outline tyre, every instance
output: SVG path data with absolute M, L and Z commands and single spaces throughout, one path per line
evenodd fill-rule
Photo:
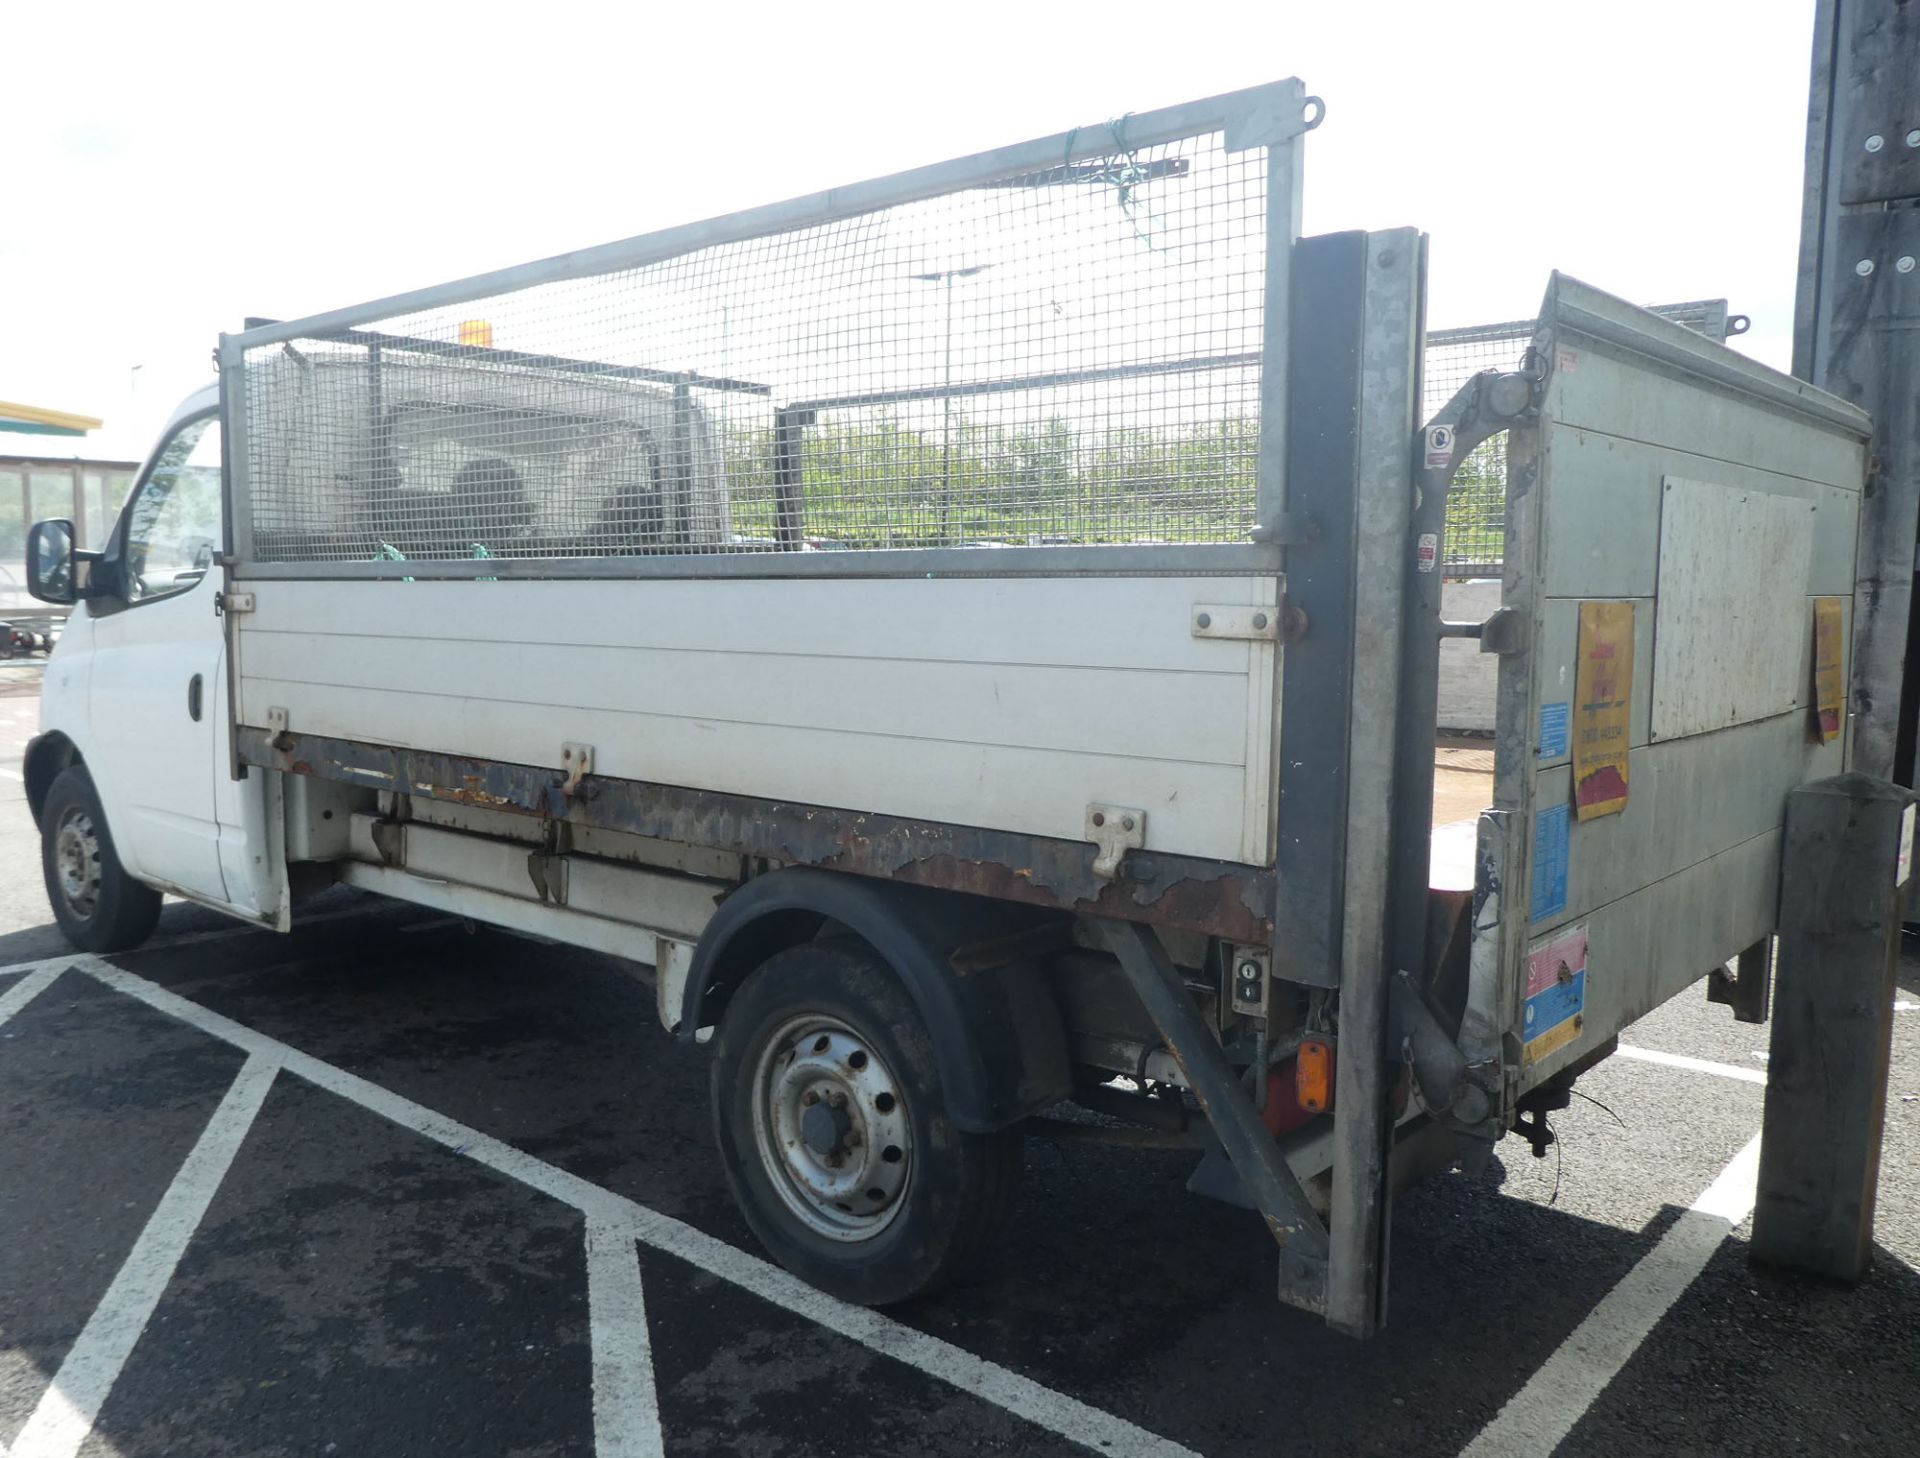
M 90 952 L 124 951 L 142 943 L 154 930 L 161 908 L 161 894 L 131 877 L 121 865 L 93 784 L 84 768 L 70 765 L 53 780 L 42 808 L 41 821 L 43 875 L 51 908 L 64 935 L 75 948 Z
M 1022 1132 L 1017 1127 L 984 1135 L 959 1132 L 947 1112 L 931 1038 L 909 994 L 885 963 L 862 944 L 827 940 L 787 948 L 752 973 L 729 1002 L 714 1041 L 711 1086 L 715 1131 L 729 1185 L 756 1236 L 779 1263 L 810 1284 L 855 1304 L 893 1304 L 948 1283 L 995 1245 L 1008 1220 L 1021 1166 Z

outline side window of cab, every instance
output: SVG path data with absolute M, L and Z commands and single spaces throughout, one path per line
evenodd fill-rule
M 162 449 L 153 467 L 126 509 L 122 583 L 128 602 L 138 603 L 190 591 L 209 573 L 221 541 L 222 473 L 221 431 L 217 415 L 209 414 L 184 422 Z

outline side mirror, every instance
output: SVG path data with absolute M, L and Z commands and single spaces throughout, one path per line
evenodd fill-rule
M 27 591 L 35 598 L 52 604 L 67 605 L 99 593 L 93 582 L 93 569 L 102 561 L 102 554 L 75 550 L 73 523 L 65 518 L 35 523 L 30 530 L 27 542 Z

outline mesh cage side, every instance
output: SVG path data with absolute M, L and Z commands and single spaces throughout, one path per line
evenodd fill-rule
M 1265 150 L 1228 153 L 1217 133 L 1062 166 L 610 272 L 530 285 L 480 300 L 247 350 L 244 365 L 253 560 L 308 563 L 1058 544 L 1242 542 L 1253 527 L 1266 252 Z

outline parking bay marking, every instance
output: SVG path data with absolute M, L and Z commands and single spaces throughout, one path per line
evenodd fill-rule
M 247 1060 L 161 1200 L 14 1443 L 11 1458 L 73 1458 L 92 1431 L 94 1420 L 151 1316 L 266 1097 L 279 1068 L 271 1059 L 254 1053 Z
M 1734 1157 L 1698 1199 L 1591 1312 L 1464 1450 L 1460 1458 L 1531 1458 L 1552 1452 L 1593 1404 L 1675 1302 L 1694 1281 L 1733 1229 L 1746 1219 L 1755 1202 L 1761 1138 L 1756 1134 Z
M 119 956 L 139 956 L 247 936 L 274 938 L 280 935 L 265 926 L 243 923 L 154 939 Z M 85 971 L 86 954 L 69 953 L 0 966 L 0 977 L 49 973 L 48 980 L 71 966 Z M 383 908 L 366 905 L 348 905 L 302 916 L 298 929 L 356 917 L 383 919 Z M 437 916 L 403 922 L 391 929 L 398 934 L 413 934 L 465 924 L 465 917 Z M 4 1023 L 7 1014 L 0 1010 L 0 1021 Z M 22 1001 L 30 1001 L 34 994 L 27 994 Z M 0 1009 L 7 1005 L 0 999 Z
M 1651 1049 L 1621 1044 L 1615 1050 L 1620 1056 L 1679 1069 L 1709 1074 L 1729 1079 L 1763 1085 L 1767 1084 L 1767 1075 L 1763 1071 Z
M 0 1026 L 4 1024 L 29 1003 L 48 985 L 60 975 L 62 966 L 34 966 L 17 982 L 0 995 Z
M 1190 1449 L 880 1313 L 825 1295 L 763 1259 L 599 1186 L 90 955 L 72 955 L 1 969 L 45 977 L 32 988 L 35 993 L 70 968 L 237 1048 L 273 1068 L 282 1069 L 582 1212 L 589 1231 L 590 1324 L 597 1339 L 603 1330 L 631 1347 L 635 1318 L 644 1323 L 644 1310 L 633 1301 L 640 1280 L 636 1256 L 631 1281 L 606 1252 L 608 1240 L 637 1240 L 1061 1437 L 1105 1454 L 1160 1458 L 1199 1458 Z M 650 1361 L 643 1370 L 629 1369 L 619 1381 L 595 1382 L 595 1436 L 615 1445 L 599 1451 L 620 1454 L 648 1454 L 646 1421 L 658 1419 Z M 616 1285 L 596 1296 L 590 1282 L 596 1267 Z M 8 999 L 26 990 L 24 982 L 9 990 Z M 602 1362 L 596 1350 L 596 1379 Z
M 622 1224 L 590 1220 L 586 1233 L 595 1443 L 597 1458 L 660 1458 L 664 1450 L 641 1273 L 634 1235 Z

